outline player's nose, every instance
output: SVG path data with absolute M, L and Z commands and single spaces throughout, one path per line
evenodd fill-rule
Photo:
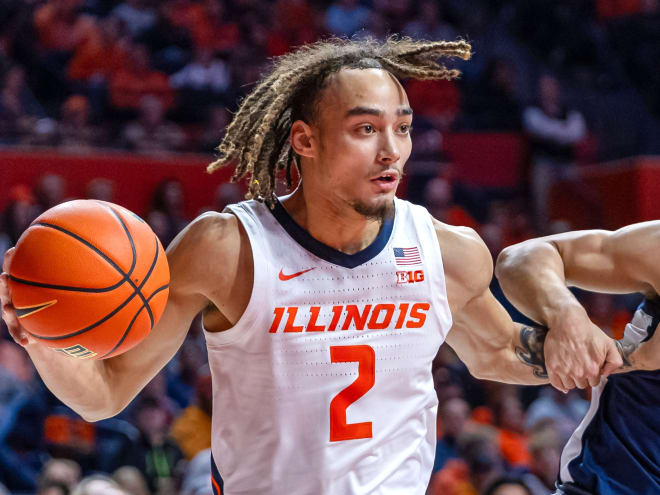
M 400 158 L 400 154 L 394 135 L 391 133 L 387 132 L 381 134 L 380 144 L 377 159 L 381 163 L 389 164 L 397 162 Z

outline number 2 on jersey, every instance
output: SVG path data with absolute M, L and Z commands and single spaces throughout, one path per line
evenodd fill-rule
M 354 382 L 337 394 L 330 403 L 330 442 L 367 438 L 372 438 L 372 422 L 351 423 L 347 425 L 346 418 L 346 411 L 349 406 L 363 396 L 375 384 L 375 351 L 370 345 L 355 345 L 351 346 L 330 346 L 331 363 L 350 362 L 358 362 L 358 375 Z

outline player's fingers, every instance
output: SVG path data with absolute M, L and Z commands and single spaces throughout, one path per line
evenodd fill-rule
M 616 370 L 620 368 L 624 365 L 623 359 L 614 341 L 611 341 L 608 345 L 607 352 L 604 364 L 601 371 L 602 375 L 606 377 Z
M 565 389 L 563 384 L 561 380 L 557 374 L 549 374 L 549 379 L 552 386 L 558 390 L 564 393 L 565 393 L 569 391 Z
M 4 272 L 8 272 L 11 261 L 15 252 L 15 247 L 13 247 L 6 251 L 3 261 L 2 271 Z
M 3 303 L 2 308 L 2 318 L 5 322 L 12 338 L 19 344 L 23 346 L 27 345 L 29 342 L 28 335 L 21 326 L 19 322 L 13 306 L 9 303 Z
M 596 377 L 589 377 L 588 381 L 590 387 L 596 387 L 599 385 L 601 378 L 600 376 Z
M 0 301 L 4 304 L 10 302 L 11 298 L 10 293 L 8 282 L 8 276 L 5 272 L 0 275 Z
M 584 389 L 588 387 L 589 383 L 588 379 L 581 377 L 580 378 L 576 377 L 574 380 L 575 385 L 580 389 Z
M 566 392 L 567 392 L 572 389 L 576 388 L 576 384 L 574 380 L 569 376 L 561 376 L 560 374 L 560 379 L 563 387 Z

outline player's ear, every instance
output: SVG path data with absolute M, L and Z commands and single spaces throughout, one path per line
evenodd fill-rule
M 314 156 L 314 152 L 312 144 L 312 129 L 308 124 L 301 120 L 297 120 L 292 124 L 290 136 L 291 144 L 292 148 L 298 155 L 309 158 Z

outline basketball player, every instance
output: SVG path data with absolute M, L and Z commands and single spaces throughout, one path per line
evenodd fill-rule
M 657 247 L 660 243 L 660 220 L 628 226 L 614 232 L 597 230 L 566 233 L 527 241 L 504 250 L 498 259 L 497 275 L 507 297 L 527 316 L 549 327 L 550 332 L 576 332 L 588 335 L 601 331 L 591 323 L 585 311 L 566 286 L 575 286 L 589 290 L 611 293 L 641 292 L 645 298 L 626 327 L 623 339 L 617 342 L 625 358 L 629 352 L 654 335 L 660 321 L 660 266 L 657 259 Z M 660 493 L 660 371 L 639 371 L 604 378 L 593 391 L 590 407 L 586 416 L 567 443 L 561 456 L 558 494 L 640 495 Z M 571 352 L 560 348 L 558 353 L 548 356 L 548 367 L 561 366 L 561 352 Z M 580 387 L 587 384 L 576 382 Z
M 4 275 L 2 285 L 3 316 L 17 342 L 24 345 L 49 389 L 90 422 L 117 414 L 176 353 L 194 316 L 203 310 L 214 396 L 212 444 L 214 492 L 233 494 L 302 494 L 425 493 L 434 460 L 436 401 L 430 364 L 445 339 L 477 377 L 516 383 L 547 383 L 543 358 L 544 329 L 516 325 L 487 289 L 494 269 L 487 248 L 473 230 L 438 223 L 424 209 L 394 197 L 411 149 L 412 111 L 398 77 L 453 78 L 458 74 L 436 62 L 441 57 L 469 58 L 470 46 L 464 42 L 417 42 L 407 39 L 384 42 L 331 40 L 304 47 L 277 60 L 271 73 L 242 102 L 219 147 L 220 157 L 209 169 L 236 163 L 235 179 L 248 177 L 250 201 L 229 206 L 224 213 L 207 213 L 191 223 L 168 247 L 171 280 L 169 300 L 162 319 L 143 342 L 125 354 L 102 361 L 75 361 L 34 343 L 17 321 Z M 293 166 L 303 179 L 292 194 L 278 199 L 273 193 L 279 170 L 290 179 Z M 621 366 L 620 355 L 612 343 L 604 371 Z M 634 356 L 640 368 L 646 363 L 643 345 Z

